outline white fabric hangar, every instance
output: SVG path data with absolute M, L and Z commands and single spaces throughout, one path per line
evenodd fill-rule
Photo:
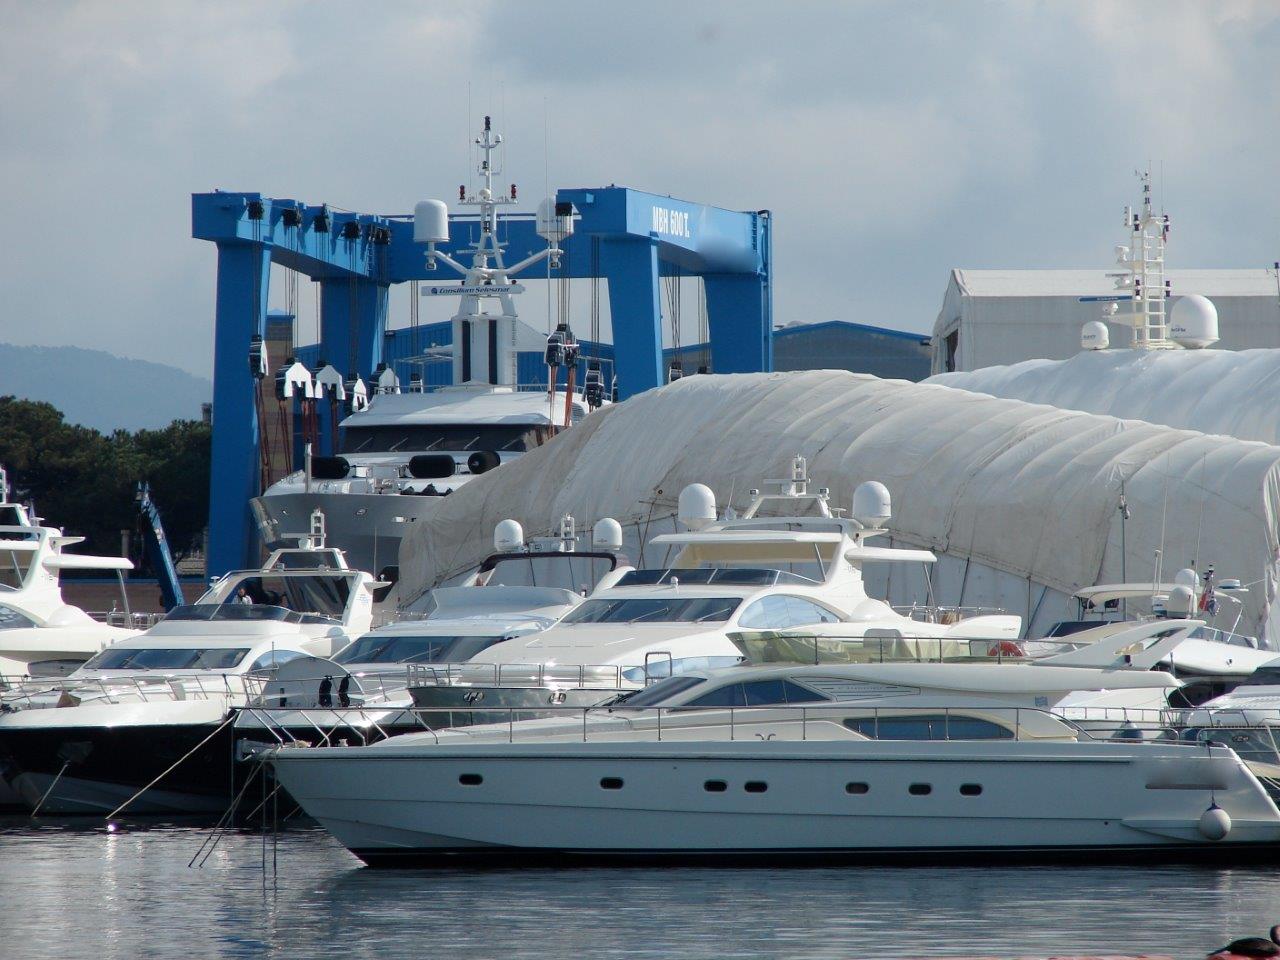
M 1119 350 L 1083 351 L 1066 360 L 1039 359 L 969 371 L 934 375 L 928 382 L 1006 398 L 1049 404 L 1062 408 L 1142 420 L 1187 429 L 1280 444 L 1280 349 L 1224 350 Z
M 1159 549 L 1166 579 L 1182 566 L 1214 564 L 1221 575 L 1252 582 L 1238 629 L 1268 636 L 1277 579 L 1277 512 L 1280 507 L 1280 447 L 977 394 L 938 385 L 890 381 L 839 371 L 689 377 L 598 412 L 552 442 L 473 482 L 445 500 L 401 542 L 401 602 L 471 570 L 492 548 L 492 529 L 502 518 L 516 518 L 531 535 L 552 533 L 565 513 L 575 516 L 580 530 L 606 515 L 622 522 L 633 558 L 652 535 L 672 530 L 678 491 L 691 482 L 707 483 L 720 504 L 741 507 L 764 478 L 787 476 L 792 456 L 805 455 L 814 484 L 830 487 L 835 504 L 848 507 L 855 485 L 873 479 L 885 483 L 893 496 L 893 543 L 930 548 L 943 555 L 932 573 L 933 602 L 1002 607 L 1026 617 L 1029 636 L 1074 613 L 1070 594 L 1079 587 L 1122 580 L 1150 580 Z M 919 564 L 884 565 L 868 585 L 898 604 L 930 601 L 930 586 Z M 1128 520 L 1119 509 L 1122 492 L 1131 508 Z M 664 558 L 639 556 L 655 566 Z
M 932 372 L 969 371 L 991 366 L 1012 364 L 1035 358 L 1065 359 L 1079 352 L 1081 326 L 1100 317 L 1099 303 L 1079 301 L 1081 297 L 1114 295 L 1117 291 L 1109 270 L 952 270 L 939 314 L 934 324 Z M 1169 269 L 1165 273 L 1175 297 L 1194 293 L 1209 297 L 1217 307 L 1222 349 L 1280 348 L 1280 294 L 1274 269 Z M 1127 347 L 1127 333 L 1117 327 L 1112 329 L 1113 345 Z

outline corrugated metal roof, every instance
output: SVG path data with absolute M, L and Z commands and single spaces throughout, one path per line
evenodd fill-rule
M 1105 274 L 1119 271 L 1119 267 L 1104 269 L 1074 270 L 978 270 L 957 268 L 952 276 L 965 295 L 976 297 L 1039 297 L 1108 295 L 1116 292 L 1113 280 Z M 1195 293 L 1212 297 L 1235 296 L 1276 298 L 1278 294 L 1275 270 L 1259 269 L 1167 269 L 1164 276 L 1172 282 L 1173 292 L 1177 295 Z

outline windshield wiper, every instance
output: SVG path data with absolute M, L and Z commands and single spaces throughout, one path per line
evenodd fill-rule
M 476 443 L 481 439 L 481 435 L 477 435 L 460 448 L 463 450 L 467 450 L 471 449 L 472 445 Z
M 651 617 L 670 612 L 669 609 L 663 608 L 665 609 L 657 609 L 628 620 L 627 623 L 635 623 L 643 621 Z

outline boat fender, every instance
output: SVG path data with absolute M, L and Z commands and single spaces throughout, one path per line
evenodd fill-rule
M 337 456 L 333 457 L 311 457 L 311 474 L 313 478 L 324 480 L 340 480 L 346 478 L 350 471 L 350 464 L 344 457 Z
M 994 657 L 998 656 L 1003 657 L 1026 657 L 1025 650 L 1017 643 L 1011 640 L 1001 640 L 989 647 L 987 652 L 987 656 Z
M 1230 832 L 1233 823 L 1228 813 L 1214 802 L 1201 815 L 1198 822 L 1199 832 L 1206 838 L 1212 841 L 1218 841 L 1224 839 Z
M 499 465 L 500 457 L 493 451 L 482 450 L 473 452 L 468 458 L 467 465 L 471 474 L 482 474 Z
M 456 464 L 453 457 L 447 454 L 423 454 L 414 456 L 408 461 L 408 468 L 411 475 L 418 479 L 440 479 L 453 476 L 456 471 Z
M 1211 954 L 1210 958 L 1217 960 L 1225 960 L 1232 957 L 1271 957 L 1280 956 L 1280 947 L 1274 942 L 1258 937 L 1249 937 L 1235 940 Z

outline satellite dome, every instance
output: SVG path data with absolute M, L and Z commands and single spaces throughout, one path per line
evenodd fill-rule
M 716 505 L 713 491 L 706 484 L 694 483 L 685 487 L 681 492 L 678 499 L 678 518 L 685 527 L 694 531 L 704 529 L 716 520 Z
M 524 545 L 523 529 L 520 523 L 512 519 L 504 519 L 495 526 L 493 542 L 495 549 L 499 552 L 513 552 L 522 549 Z
M 1176 573 L 1174 580 L 1175 585 L 1180 585 L 1185 586 L 1194 591 L 1198 590 L 1200 586 L 1200 579 L 1198 574 L 1193 568 L 1183 568 Z
M 593 528 L 592 539 L 593 546 L 600 550 L 615 552 L 621 549 L 623 541 L 623 533 L 621 525 L 615 519 L 607 517 L 596 522 Z
M 877 529 L 886 524 L 892 515 L 890 494 L 885 485 L 877 481 L 867 481 L 858 485 L 854 491 L 851 516 L 864 527 Z
M 1166 602 L 1167 615 L 1174 618 L 1183 618 L 1190 617 L 1195 611 L 1195 594 L 1189 587 L 1180 584 L 1172 588 Z
M 1218 316 L 1215 305 L 1207 297 L 1192 294 L 1180 297 L 1174 303 L 1170 312 L 1170 338 L 1187 349 L 1201 349 L 1211 345 L 1219 340 Z
M 1081 350 L 1103 350 L 1109 348 L 1109 332 L 1105 323 L 1096 320 L 1085 323 L 1081 330 Z

